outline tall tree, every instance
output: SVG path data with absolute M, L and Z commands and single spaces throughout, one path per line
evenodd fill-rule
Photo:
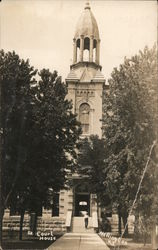
M 2 143 L 2 162 L 2 188 L 2 205 L 1 222 L 2 220 L 4 208 L 8 205 L 8 203 L 11 197 L 14 192 L 15 187 L 22 170 L 22 166 L 25 160 L 26 156 L 25 137 L 25 122 L 27 118 L 27 108 L 30 102 L 29 98 L 30 84 L 35 81 L 34 77 L 37 71 L 29 65 L 29 60 L 25 61 L 19 58 L 19 56 L 15 52 L 11 52 L 5 53 L 2 49 L 0 52 L 0 72 L 1 94 L 1 121 Z
M 31 141 L 31 147 L 28 158 L 28 164 L 32 166 L 33 175 L 35 179 L 33 183 L 37 183 L 31 188 L 36 189 L 40 196 L 39 188 L 41 191 L 43 206 L 48 202 L 49 190 L 50 187 L 54 192 L 58 191 L 62 188 L 64 188 L 67 178 L 68 173 L 72 171 L 75 163 L 77 140 L 81 132 L 79 121 L 77 123 L 76 116 L 72 112 L 72 103 L 66 99 L 67 91 L 66 85 L 61 81 L 61 77 L 58 77 L 56 70 L 52 73 L 48 70 L 43 69 L 39 74 L 41 76 L 38 84 L 32 88 L 32 94 L 34 98 L 32 104 L 32 114 L 30 134 L 28 136 Z
M 76 115 L 72 114 L 72 103 L 66 99 L 67 91 L 66 85 L 61 81 L 61 77 L 58 77 L 55 70 L 52 74 L 49 70 L 43 69 L 39 74 L 40 78 L 39 82 L 31 88 L 32 101 L 31 106 L 32 115 L 28 119 L 26 123 L 27 125 L 27 137 L 26 142 L 28 149 L 28 153 L 26 162 L 26 166 L 24 170 L 23 175 L 28 177 L 30 181 L 26 183 L 26 187 L 21 188 L 22 193 L 23 209 L 28 209 L 37 213 L 39 206 L 51 207 L 52 198 L 53 194 L 62 188 L 66 187 L 67 177 L 72 170 L 75 163 L 77 142 L 81 131 L 79 124 L 76 119 Z
M 1 51 L 0 58 L 0 65 L 2 89 L 2 119 L 3 141 L 2 161 L 3 167 L 2 175 L 3 187 L 3 209 L 14 205 L 21 214 L 20 229 L 20 239 L 22 239 L 22 227 L 25 210 L 37 212 L 39 205 L 50 206 L 52 194 L 65 186 L 66 177 L 73 168 L 76 155 L 76 142 L 81 132 L 79 124 L 76 119 L 76 117 L 72 112 L 72 103 L 66 99 L 67 89 L 64 83 L 61 82 L 61 78 L 57 76 L 57 72 L 52 73 L 44 69 L 39 74 L 40 78 L 39 82 L 35 80 L 36 71 L 29 65 L 29 61 L 24 61 L 14 52 L 7 52 Z
M 109 193 L 113 202 L 113 206 L 118 210 L 119 218 L 123 218 L 124 225 L 126 224 L 129 211 L 135 197 L 140 179 L 146 164 L 151 146 L 157 138 L 157 70 L 156 47 L 154 47 L 150 50 L 146 47 L 142 53 L 140 50 L 139 55 L 134 56 L 130 59 L 125 58 L 124 64 L 120 65 L 119 70 L 115 68 L 109 81 L 109 92 L 104 94 L 103 121 L 103 127 L 104 135 L 108 149 L 108 156 L 106 160 L 109 170 L 106 177 L 105 186 Z M 151 191 L 155 182 L 154 177 L 152 173 L 156 171 L 155 154 L 152 152 L 150 164 L 145 175 L 135 208 L 143 217 L 148 216 L 151 220 L 153 202 L 155 205 L 155 191 Z M 121 234 L 121 228 L 119 224 L 119 230 Z

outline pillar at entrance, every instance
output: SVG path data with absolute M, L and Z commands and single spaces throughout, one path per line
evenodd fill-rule
M 96 198 L 97 198 L 96 194 L 91 194 L 90 199 L 90 203 L 91 213 L 92 215 L 92 213 L 97 211 L 97 205 Z
M 73 193 L 72 189 L 68 190 L 61 190 L 60 193 L 59 210 L 59 216 L 62 217 L 66 217 L 67 213 L 67 211 L 72 211 L 73 209 Z

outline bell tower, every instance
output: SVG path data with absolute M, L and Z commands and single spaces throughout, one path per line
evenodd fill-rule
M 71 99 L 73 103 L 73 112 L 78 115 L 78 119 L 81 123 L 82 127 L 82 137 L 88 136 L 91 134 L 96 134 L 100 137 L 102 136 L 101 129 L 102 107 L 102 98 L 103 84 L 105 83 L 105 79 L 101 72 L 102 68 L 100 64 L 100 40 L 98 26 L 95 18 L 91 10 L 89 3 L 86 3 L 82 14 L 77 24 L 76 29 L 73 40 L 73 63 L 70 67 L 70 72 L 66 78 L 66 82 L 68 86 L 68 99 Z
M 101 123 L 102 115 L 102 102 L 103 86 L 105 83 L 105 79 L 101 72 L 100 57 L 100 39 L 98 27 L 96 20 L 91 10 L 89 3 L 86 3 L 82 14 L 78 21 L 73 39 L 73 62 L 70 66 L 70 71 L 66 79 L 66 83 L 68 87 L 67 99 L 72 100 L 73 106 L 73 112 L 77 115 L 78 119 L 81 123 L 82 129 L 82 137 L 88 137 L 93 134 L 102 137 Z M 90 217 L 90 221 L 92 221 L 92 217 L 96 222 L 98 206 L 96 200 L 96 194 L 92 194 L 87 184 L 81 181 L 83 178 L 76 173 L 72 177 L 72 183 L 73 187 L 68 190 L 61 190 L 59 205 L 60 217 L 66 217 L 68 222 L 72 215 L 73 221 L 73 231 L 75 227 L 75 223 L 82 223 L 83 218 L 75 218 L 78 217 L 83 216 L 83 212 L 87 212 Z M 94 227 L 97 227 L 96 223 Z
M 98 65 L 99 65 L 100 44 L 100 41 L 98 27 L 95 18 L 92 13 L 88 2 L 86 5 L 84 9 L 84 11 L 78 22 L 76 29 L 75 35 L 73 41 L 73 64 L 76 64 L 77 62 L 81 62 L 85 61 L 89 62 L 93 62 Z M 86 49 L 88 53 L 86 55 Z
M 96 134 L 100 137 L 102 136 L 101 129 L 102 107 L 102 98 L 103 84 L 105 83 L 105 79 L 101 72 L 102 68 L 100 64 L 100 40 L 98 26 L 95 18 L 91 10 L 89 3 L 86 3 L 82 14 L 77 24 L 76 29 L 73 40 L 73 63 L 70 67 L 70 72 L 66 78 L 66 82 L 68 86 L 68 99 L 71 99 L 73 103 L 73 112 L 78 115 L 78 119 L 81 123 L 82 127 L 82 133 L 83 137 L 88 136 L 91 134 Z

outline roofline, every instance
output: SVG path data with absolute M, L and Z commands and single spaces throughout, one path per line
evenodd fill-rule
M 70 65 L 70 69 L 77 68 L 79 68 L 77 67 L 81 65 L 86 66 L 92 66 L 94 68 L 100 69 L 101 71 L 102 67 L 102 66 L 94 62 L 84 61 L 80 62 L 78 62 L 74 64 Z

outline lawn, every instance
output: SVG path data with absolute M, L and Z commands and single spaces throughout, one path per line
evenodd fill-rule
M 118 248 L 119 247 L 110 246 L 108 243 L 108 239 L 103 237 L 101 237 L 103 241 L 107 244 L 110 249 L 111 250 L 152 250 L 152 248 L 151 244 L 146 244 L 144 247 L 144 243 L 139 243 L 135 242 L 131 239 L 126 238 L 125 240 L 127 241 L 127 245 L 121 246 Z
M 51 241 L 42 241 L 36 240 L 38 241 L 14 241 L 4 242 L 3 245 L 2 244 L 4 250 L 21 249 L 19 250 L 24 249 L 28 249 L 26 250 L 31 249 L 29 250 L 37 249 L 35 250 L 40 249 L 45 249 L 49 247 L 53 242 Z
M 8 250 L 17 249 L 21 250 L 24 249 L 31 250 L 36 249 L 36 250 L 40 249 L 44 249 L 48 248 L 51 244 L 53 244 L 54 241 L 46 240 L 40 240 L 36 239 L 32 240 L 24 240 L 20 241 L 15 239 L 13 240 L 9 240 L 3 241 L 3 242 L 2 246 L 4 250 Z M 60 236 L 61 238 L 61 235 L 57 235 L 57 240 Z

